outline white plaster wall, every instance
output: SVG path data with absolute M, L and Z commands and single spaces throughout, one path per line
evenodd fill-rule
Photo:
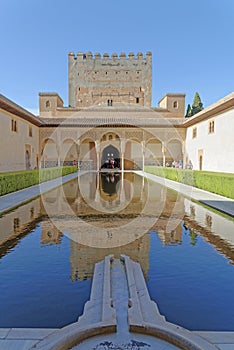
M 0 138 L 1 142 L 0 153 L 0 172 L 13 171 L 18 170 L 22 170 L 26 169 L 25 152 L 25 145 L 31 145 L 31 167 L 33 170 L 36 166 L 36 159 L 39 152 L 39 128 L 28 122 L 22 119 L 4 111 L 0 109 Z M 13 132 L 11 129 L 11 120 L 13 119 L 17 121 L 17 132 Z M 33 126 L 32 127 L 32 137 L 29 136 L 29 125 Z
M 187 130 L 186 143 L 186 155 L 192 162 L 194 170 L 199 170 L 199 162 L 198 151 L 203 149 L 203 170 L 226 172 L 234 173 L 234 107 L 233 109 L 225 112 L 215 117 L 208 119 L 188 128 Z M 214 129 L 214 133 L 209 134 L 209 121 L 214 120 L 215 124 Z M 194 127 L 197 127 L 197 137 L 193 139 L 192 136 L 192 131 Z
M 190 200 L 185 199 L 184 201 L 185 211 L 186 215 L 191 216 L 191 209 L 193 206 L 194 220 L 197 222 L 203 227 L 206 228 L 207 226 L 207 216 L 211 217 L 210 218 L 210 227 L 209 229 L 213 234 L 218 236 L 223 240 L 229 243 L 233 246 L 234 246 L 234 234 L 233 236 L 234 228 L 234 222 L 223 217 L 203 207 L 202 206 L 190 201 Z

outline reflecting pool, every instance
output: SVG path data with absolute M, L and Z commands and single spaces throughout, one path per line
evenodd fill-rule
M 103 173 L 87 173 L 53 190 L 2 216 L 0 220 L 0 310 L 0 327 L 44 327 L 57 328 L 76 321 L 83 311 L 84 304 L 89 298 L 94 267 L 95 263 L 103 259 L 106 255 L 113 254 L 117 257 L 123 254 L 140 263 L 148 286 L 151 298 L 157 302 L 160 312 L 165 315 L 167 320 L 193 330 L 234 330 L 234 221 L 209 210 L 162 186 L 133 173 Z

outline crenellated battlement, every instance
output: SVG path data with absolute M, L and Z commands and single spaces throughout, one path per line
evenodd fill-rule
M 122 52 L 118 55 L 117 53 L 112 53 L 111 55 L 107 53 L 103 53 L 103 55 L 99 54 L 101 53 L 96 53 L 94 54 L 90 51 L 89 51 L 85 53 L 83 52 L 78 52 L 75 56 L 75 52 L 69 52 L 68 56 L 70 57 L 68 58 L 72 58 L 75 60 L 113 60 L 113 61 L 126 59 L 127 60 L 148 60 L 152 58 L 152 54 L 150 51 L 146 52 L 145 57 L 144 57 L 142 52 L 137 52 L 139 53 L 135 54 L 132 52 L 128 53 L 128 56 L 126 53 Z
M 141 51 L 136 54 L 132 52 L 127 53 L 121 52 L 120 54 L 114 53 L 111 54 L 107 53 L 102 54 L 89 52 L 80 52 L 76 54 L 71 51 L 68 55 L 69 87 L 69 105 L 73 107 L 87 107 L 95 105 L 103 105 L 114 106 L 116 103 L 121 104 L 137 104 L 144 106 L 151 107 L 152 71 L 152 56 L 151 52 L 146 52 L 145 56 Z

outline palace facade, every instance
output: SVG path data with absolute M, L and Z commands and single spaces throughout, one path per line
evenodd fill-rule
M 0 94 L 0 117 L 1 122 L 0 135 L 2 142 L 2 146 L 0 150 L 0 172 L 71 164 L 76 161 L 82 169 L 99 170 L 104 167 L 109 167 L 113 159 L 114 165 L 122 170 L 143 169 L 145 165 L 171 166 L 173 161 L 182 162 L 184 169 L 190 161 L 194 169 L 229 172 L 234 172 L 234 166 L 232 160 L 234 120 L 234 92 L 190 118 L 184 118 L 185 100 L 185 94 L 179 93 L 168 93 L 159 102 L 158 107 L 152 107 L 152 56 L 150 52 L 137 54 L 129 53 L 128 58 L 125 53 L 108 55 L 104 55 L 80 52 L 76 55 L 69 52 L 68 64 L 69 105 L 65 107 L 61 97 L 56 93 L 39 92 L 39 116 L 35 116 Z

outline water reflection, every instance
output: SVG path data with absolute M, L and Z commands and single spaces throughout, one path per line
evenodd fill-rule
M 190 201 L 178 194 L 132 173 L 102 174 L 87 173 L 83 176 L 51 191 L 3 216 L 0 221 L 0 277 L 3 287 L 0 296 L 1 313 L 0 318 L 0 327 L 61 327 L 71 322 L 75 322 L 82 313 L 84 304 L 89 297 L 92 276 L 95 263 L 103 259 L 106 255 L 113 254 L 117 257 L 124 253 L 141 264 L 152 297 L 157 301 L 161 311 L 171 321 L 192 329 L 197 329 L 198 324 L 204 329 L 212 329 L 211 323 L 218 320 L 219 325 L 214 324 L 213 329 L 225 330 L 232 328 L 233 322 L 233 270 L 221 254 L 215 254 L 213 247 L 228 258 L 230 263 L 234 263 L 234 222 Z M 220 310 L 218 317 L 214 319 L 212 311 L 214 307 Z
M 71 181 L 63 186 L 57 188 L 3 216 L 0 221 L 0 253 L 2 257 L 10 250 L 41 221 L 41 245 L 60 245 L 63 234 L 70 238 L 70 251 L 71 277 L 72 281 L 90 278 L 93 272 L 94 264 L 102 259 L 107 255 L 111 253 L 118 257 L 121 253 L 128 255 L 134 260 L 140 262 L 145 275 L 147 278 L 149 267 L 149 253 L 150 247 L 149 230 L 155 231 L 164 245 L 171 245 L 182 244 L 182 233 L 183 229 L 187 230 L 191 240 L 191 245 L 196 245 L 198 235 L 204 236 L 206 240 L 213 244 L 218 251 L 227 256 L 232 264 L 234 260 L 234 239 L 233 234 L 234 222 L 227 219 L 197 204 L 192 202 L 178 194 L 133 173 L 109 173 L 102 174 L 88 173 L 75 180 Z

